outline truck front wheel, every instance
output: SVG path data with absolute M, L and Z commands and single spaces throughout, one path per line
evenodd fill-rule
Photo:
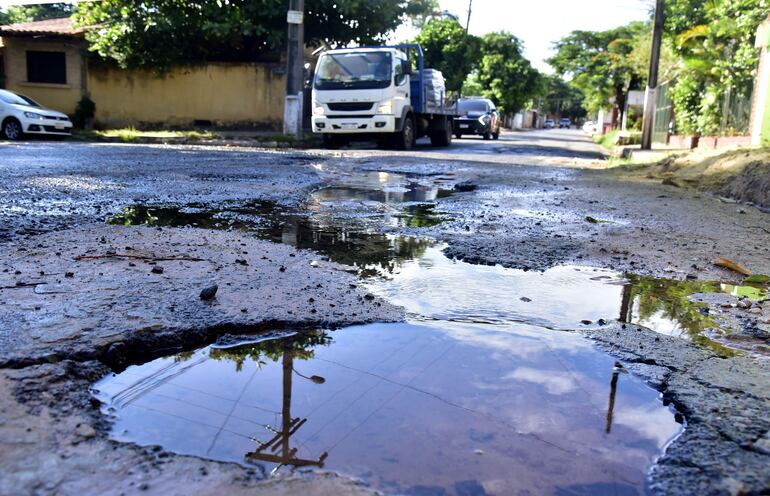
M 332 134 L 326 133 L 322 135 L 323 142 L 323 146 L 328 149 L 339 149 L 341 146 L 341 140 L 336 136 Z
M 415 140 L 414 121 L 411 115 L 407 115 L 403 124 L 403 128 L 400 132 L 396 133 L 395 140 L 396 147 L 402 150 L 410 150 L 413 148 Z

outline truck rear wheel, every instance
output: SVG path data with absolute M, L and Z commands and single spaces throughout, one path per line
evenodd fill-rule
M 452 139 L 452 128 L 451 121 L 446 121 L 443 129 L 439 129 L 432 131 L 430 135 L 431 145 L 435 147 L 446 147 L 451 145 Z
M 402 130 L 395 135 L 395 144 L 398 149 L 405 150 L 409 150 L 413 148 L 415 140 L 414 121 L 411 115 L 408 115 L 405 119 Z

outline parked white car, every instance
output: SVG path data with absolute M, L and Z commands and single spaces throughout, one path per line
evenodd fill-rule
M 0 138 L 10 140 L 19 140 L 26 134 L 32 134 L 62 136 L 70 136 L 73 125 L 70 119 L 66 114 L 46 108 L 28 97 L 5 90 L 0 90 Z
M 594 134 L 598 133 L 598 128 L 597 123 L 596 123 L 592 121 L 589 121 L 585 122 L 582 128 L 584 132 L 588 133 L 589 134 Z

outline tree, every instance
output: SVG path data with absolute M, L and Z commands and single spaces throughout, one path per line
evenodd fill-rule
M 497 32 L 484 35 L 481 40 L 481 55 L 476 73 L 474 77 L 484 90 L 483 95 L 490 98 L 508 114 L 514 114 L 523 108 L 537 93 L 541 83 L 540 74 L 523 55 L 522 43 L 518 38 L 507 32 Z
M 123 67 L 145 67 L 163 71 L 176 64 L 199 63 L 212 60 L 225 61 L 249 61 L 272 56 L 275 60 L 285 46 L 286 32 L 286 3 L 282 0 L 219 0 L 215 1 L 195 0 L 103 0 L 98 2 L 82 2 L 77 5 L 77 20 L 82 25 L 99 26 L 86 34 L 91 50 Z M 351 43 L 376 44 L 385 41 L 387 35 L 406 19 L 407 15 L 417 16 L 422 8 L 429 8 L 431 3 L 424 0 L 307 0 L 305 7 L 305 42 L 311 46 L 323 43 L 343 46 Z
M 0 25 L 4 25 L 17 23 L 44 20 L 56 18 L 67 17 L 73 13 L 73 5 L 65 3 L 55 3 L 53 4 L 47 4 L 20 6 L 13 6 L 5 8 L 0 8 Z
M 480 46 L 480 40 L 475 36 L 466 34 L 464 29 L 457 19 L 449 18 L 433 18 L 427 22 L 414 41 L 423 47 L 426 67 L 430 67 L 441 71 L 446 79 L 447 90 L 460 90 L 463 83 L 478 59 Z
M 640 68 L 635 66 L 629 57 L 635 48 L 634 41 L 643 32 L 647 31 L 647 23 L 636 22 L 625 26 L 601 32 L 583 31 L 575 31 L 555 43 L 556 55 L 547 61 L 555 69 L 558 74 L 571 76 L 573 85 L 584 93 L 586 110 L 595 112 L 607 106 L 610 98 L 613 96 L 622 116 L 628 91 L 632 89 L 641 89 L 646 79 L 646 71 L 639 72 Z
M 541 107 L 546 113 L 559 116 L 571 117 L 573 120 L 586 116 L 586 111 L 583 105 L 584 96 L 582 92 L 568 83 L 558 76 L 544 76 L 543 79 L 542 99 L 543 103 Z
M 672 97 L 676 110 L 677 129 L 689 134 L 712 134 L 719 130 L 723 101 L 730 95 L 740 95 L 749 99 L 760 52 L 754 47 L 754 40 L 758 26 L 770 13 L 770 3 L 766 0 L 713 0 L 706 2 L 694 0 L 671 0 L 667 5 L 667 17 L 664 34 L 681 61 L 680 75 L 672 91 Z

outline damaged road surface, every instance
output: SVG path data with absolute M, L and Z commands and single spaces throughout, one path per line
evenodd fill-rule
M 466 139 L 450 149 L 395 152 L 363 149 L 307 153 L 200 147 L 51 144 L 3 145 L 0 247 L 0 386 L 5 392 L 0 401 L 0 494 L 319 494 L 493 495 L 526 494 L 763 494 L 770 491 L 770 305 L 766 283 L 748 282 L 711 262 L 718 256 L 733 260 L 757 274 L 769 274 L 770 221 L 759 209 L 722 202 L 700 194 L 597 170 L 598 150 L 577 131 L 505 134 L 498 142 Z

